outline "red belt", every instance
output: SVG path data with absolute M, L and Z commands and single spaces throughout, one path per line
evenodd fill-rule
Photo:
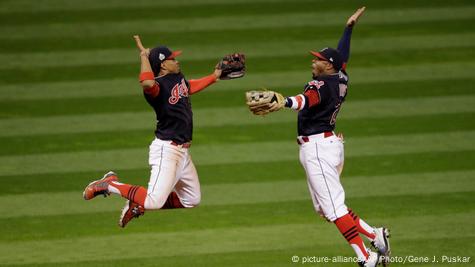
M 302 136 L 301 139 L 297 138 L 297 143 L 300 145 L 304 143 L 309 142 L 309 140 L 310 140 L 308 136 Z M 334 135 L 335 134 L 331 131 L 325 131 L 327 132 L 323 132 L 323 137 L 326 138 Z
M 172 140 L 171 145 L 177 146 L 181 146 L 183 148 L 187 148 L 191 147 L 191 142 L 183 143 L 184 144 L 179 144 L 173 141 Z

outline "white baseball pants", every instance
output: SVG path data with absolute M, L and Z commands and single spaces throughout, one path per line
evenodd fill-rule
M 188 149 L 181 146 L 172 145 L 170 141 L 161 140 L 156 138 L 150 145 L 149 158 L 149 164 L 151 167 L 150 179 L 148 184 L 147 195 L 144 205 L 145 209 L 158 209 L 162 208 L 171 192 L 175 191 L 181 202 L 184 207 L 188 208 L 196 206 L 200 203 L 201 197 L 200 185 L 197 172 Z
M 300 145 L 300 161 L 305 170 L 309 189 L 315 210 L 323 217 L 332 222 L 348 213 L 345 203 L 345 193 L 340 181 L 340 175 L 343 168 L 344 158 L 344 147 L 341 139 L 334 135 L 325 138 L 323 133 L 314 135 L 308 137 L 309 141 Z

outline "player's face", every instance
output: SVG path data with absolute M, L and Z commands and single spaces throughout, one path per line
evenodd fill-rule
M 324 74 L 327 74 L 331 73 L 332 66 L 328 61 L 322 60 L 318 58 L 314 58 L 312 61 L 312 73 L 315 77 L 316 76 Z
M 168 59 L 164 61 L 163 61 L 162 65 L 163 69 L 164 69 L 169 73 L 179 73 L 180 71 L 180 67 L 179 62 L 175 59 Z
M 314 58 L 312 61 L 312 73 L 315 77 L 316 76 L 323 74 L 326 67 L 326 64 L 324 64 L 328 62 L 318 59 L 320 58 Z

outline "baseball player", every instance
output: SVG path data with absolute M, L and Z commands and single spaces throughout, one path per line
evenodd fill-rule
M 254 114 L 263 115 L 287 107 L 298 111 L 298 136 L 297 141 L 300 146 L 300 161 L 306 172 L 308 186 L 315 209 L 319 214 L 335 225 L 354 250 L 358 258 L 359 266 L 376 266 L 381 262 L 385 265 L 389 264 L 390 247 L 388 242 L 389 232 L 386 228 L 375 228 L 370 226 L 345 205 L 345 194 L 340 179 L 344 160 L 343 137 L 334 133 L 335 125 L 338 113 L 347 94 L 348 76 L 346 72 L 346 65 L 349 58 L 350 42 L 352 30 L 358 19 L 364 13 L 365 7 L 361 7 L 348 20 L 343 35 L 338 44 L 338 49 L 325 48 L 317 52 L 309 52 L 315 57 L 312 61 L 312 71 L 313 79 L 305 85 L 303 93 L 298 95 L 285 98 L 278 93 L 271 91 L 254 91 L 246 93 L 247 103 Z M 359 234 L 361 234 L 370 240 L 377 252 L 368 250 Z
M 181 54 L 181 51 L 172 51 L 164 46 L 159 46 L 152 49 L 144 48 L 139 37 L 134 36 L 138 48 L 140 52 L 141 68 L 139 79 L 146 100 L 156 113 L 157 123 L 155 133 L 156 137 L 150 145 L 149 156 L 149 164 L 151 168 L 149 183 L 147 188 L 119 182 L 118 176 L 112 171 L 105 174 L 102 179 L 91 182 L 84 190 L 83 196 L 87 201 L 99 195 L 118 194 L 127 199 L 126 204 L 122 211 L 118 226 L 125 227 L 130 220 L 144 214 L 145 210 L 185 208 L 191 208 L 196 206 L 200 203 L 201 195 L 199 179 L 188 149 L 191 145 L 193 124 L 190 95 L 197 93 L 220 79 L 229 79 L 243 77 L 245 70 L 243 54 L 235 54 L 226 56 L 216 67 L 213 73 L 200 79 L 187 80 L 181 72 L 179 63 L 175 58 Z

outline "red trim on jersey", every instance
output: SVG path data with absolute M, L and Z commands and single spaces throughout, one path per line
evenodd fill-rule
M 145 94 L 149 95 L 153 97 L 154 97 L 158 96 L 160 89 L 159 85 L 155 81 L 155 84 L 151 87 L 143 90 Z
M 152 87 L 148 88 L 144 88 L 145 95 L 146 94 L 153 96 L 151 97 L 156 97 L 159 93 L 159 85 L 155 82 L 155 78 L 153 72 L 141 72 L 139 76 L 139 81 L 142 82 L 146 80 L 150 80 L 154 81 L 154 85 Z
M 342 70 L 346 70 L 347 64 L 345 61 L 342 65 Z
M 295 98 L 297 101 L 297 110 L 301 110 L 302 108 L 302 106 L 303 100 L 301 95 L 297 95 Z
M 320 102 L 320 98 L 318 92 L 317 92 L 314 90 L 307 90 L 304 94 L 307 96 L 308 100 L 308 107 L 312 107 L 316 105 Z
M 214 74 L 210 74 L 212 75 L 209 75 L 199 79 L 195 79 L 189 80 L 190 88 L 190 89 L 189 93 L 192 94 L 196 93 L 204 89 L 215 82 L 216 82 L 216 77 Z
M 139 81 L 142 82 L 145 80 L 154 80 L 155 77 L 154 76 L 153 72 L 144 72 L 140 73 L 139 77 Z

